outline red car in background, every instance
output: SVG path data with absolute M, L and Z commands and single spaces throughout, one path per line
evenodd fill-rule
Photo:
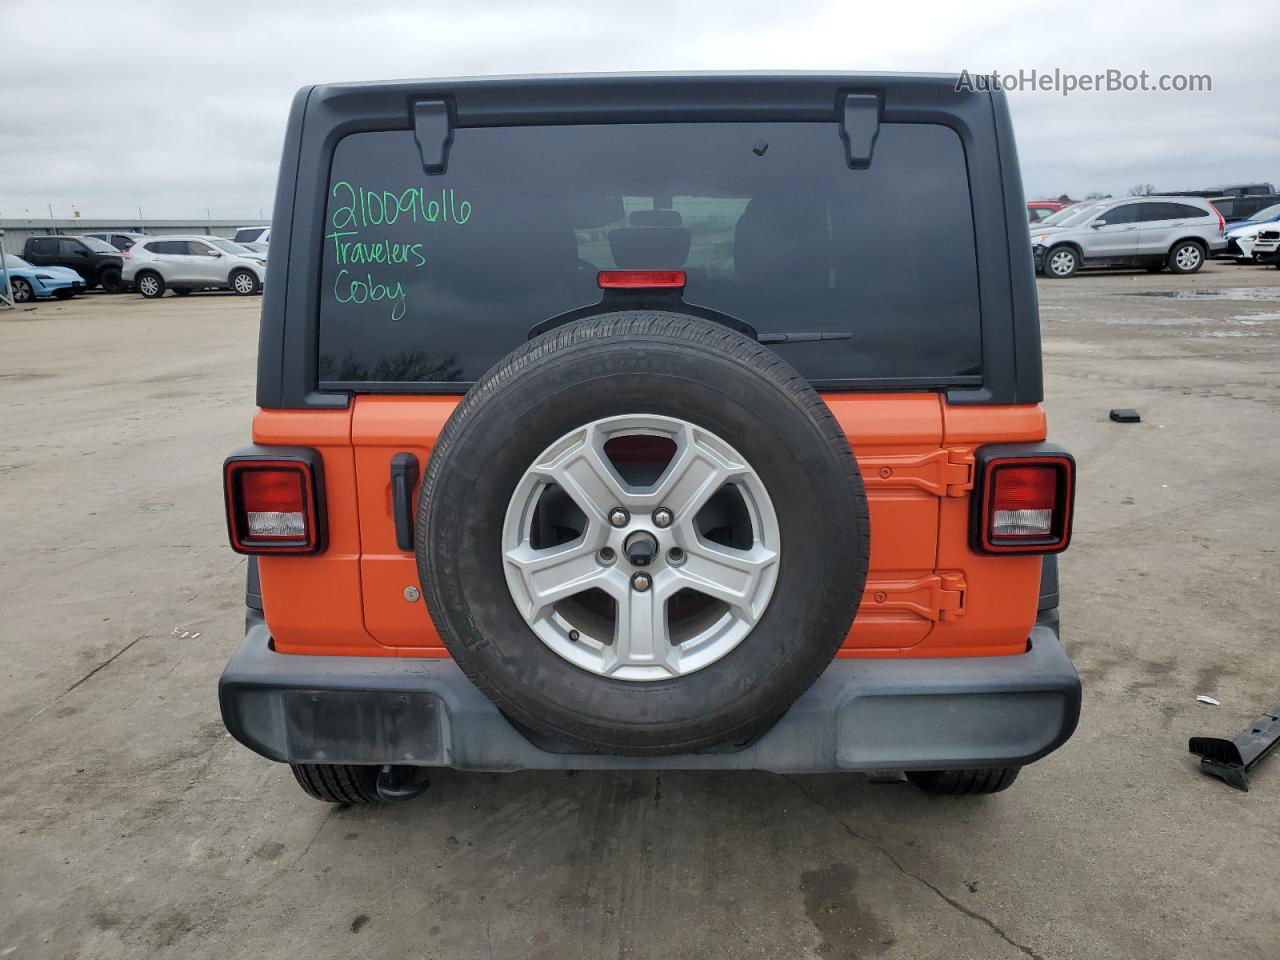
M 1073 204 L 1057 200 L 1028 200 L 1026 204 L 1029 223 L 1033 224 Z

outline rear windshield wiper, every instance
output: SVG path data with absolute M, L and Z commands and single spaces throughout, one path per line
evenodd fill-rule
M 844 340 L 851 339 L 852 335 L 850 332 L 798 332 L 784 333 L 777 332 L 773 333 L 759 333 L 756 338 L 760 344 L 773 344 L 807 342 L 834 340 Z

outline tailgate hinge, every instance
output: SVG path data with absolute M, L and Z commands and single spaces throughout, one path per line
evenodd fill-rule
M 870 165 L 876 140 L 879 132 L 881 108 L 880 97 L 874 94 L 855 94 L 846 94 L 840 109 L 840 133 L 845 146 L 845 155 L 848 166 L 855 169 L 865 169 Z
M 971 448 L 958 447 L 941 449 L 918 455 L 897 455 L 860 457 L 859 462 L 867 489 L 911 487 L 921 489 L 940 497 L 963 497 L 973 488 L 975 459 Z
M 959 619 L 964 613 L 967 586 L 962 572 L 938 572 L 911 580 L 868 581 L 864 594 L 861 609 L 867 612 L 884 611 L 908 611 L 930 621 L 952 622 Z
M 449 151 L 453 138 L 453 129 L 448 104 L 442 100 L 426 100 L 416 102 L 411 106 L 415 140 L 419 149 L 423 171 L 431 176 L 446 173 Z

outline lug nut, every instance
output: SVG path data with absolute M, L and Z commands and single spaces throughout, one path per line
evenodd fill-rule
M 683 564 L 686 559 L 686 553 L 682 548 L 674 547 L 668 551 L 667 560 L 671 565 L 676 566 Z
M 673 514 L 668 508 L 660 507 L 653 512 L 652 518 L 653 524 L 659 528 L 666 528 L 673 522 Z
M 638 592 L 645 592 L 651 587 L 651 579 L 648 574 L 642 573 L 637 573 L 632 576 L 631 583 L 633 588 Z
M 630 518 L 628 511 L 620 507 L 615 507 L 609 512 L 608 519 L 612 526 L 619 528 L 626 526 Z
M 616 553 L 614 549 L 606 546 L 600 549 L 597 554 L 597 560 L 599 564 L 608 566 L 616 561 Z

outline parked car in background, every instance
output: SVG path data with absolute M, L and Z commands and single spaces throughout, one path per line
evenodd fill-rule
M 1273 184 L 1269 182 L 1258 182 L 1260 183 L 1237 184 L 1224 185 L 1210 188 L 1212 192 L 1224 195 L 1237 196 L 1268 195 L 1276 195 L 1276 190 Z
M 1260 194 L 1245 196 L 1224 196 L 1209 198 L 1211 203 L 1222 213 L 1229 229 L 1234 224 L 1245 221 L 1260 211 L 1280 202 L 1280 195 L 1270 194 Z
M 1162 192 L 1161 196 L 1193 196 L 1205 198 L 1226 197 L 1239 197 L 1259 195 L 1276 195 L 1276 190 L 1274 185 L 1268 182 L 1229 184 L 1215 186 L 1201 190 L 1179 190 Z
M 1261 230 L 1270 225 L 1280 221 L 1280 201 L 1258 211 L 1246 220 L 1227 226 L 1225 236 L 1227 242 L 1222 256 L 1234 259 L 1240 262 L 1248 262 L 1255 258 L 1255 242 Z
M 269 226 L 259 226 L 238 228 L 232 238 L 236 243 L 255 242 L 268 243 L 270 235 L 270 227 Z
M 247 242 L 240 242 L 240 245 L 251 251 L 265 257 L 268 251 L 269 243 L 260 241 L 251 241 Z
M 1032 229 L 1032 244 L 1036 270 L 1052 278 L 1070 278 L 1081 266 L 1143 266 L 1154 272 L 1167 267 L 1177 273 L 1197 272 L 1209 255 L 1225 248 L 1223 217 L 1207 200 L 1190 196 L 1125 198 L 1084 204 L 1053 216 Z
M 85 282 L 77 272 L 69 268 L 51 265 L 38 267 L 13 254 L 4 254 L 4 264 L 8 275 L 11 295 L 15 303 L 25 303 L 43 297 L 67 299 L 85 290 Z
M 1034 224 L 1071 205 L 1062 201 L 1054 200 L 1029 200 L 1026 204 L 1029 222 Z
M 145 298 L 159 298 L 170 288 L 176 295 L 186 295 L 201 289 L 230 289 L 243 296 L 260 293 L 266 272 L 266 258 L 224 238 L 204 235 L 149 237 L 135 245 L 125 263 L 124 281 L 134 286 Z
M 121 289 L 123 259 L 119 250 L 108 243 L 92 237 L 62 236 L 28 237 L 21 258 L 36 267 L 58 266 L 70 268 L 81 277 L 87 290 L 100 287 L 111 294 Z
M 95 238 L 110 244 L 118 250 L 122 252 L 130 250 L 134 244 L 140 240 L 146 239 L 148 235 L 135 232 L 116 232 L 106 231 L 82 234 L 82 236 Z
M 1255 263 L 1276 265 L 1280 269 L 1280 223 L 1271 223 L 1260 229 L 1256 236 L 1252 251 L 1253 259 Z

